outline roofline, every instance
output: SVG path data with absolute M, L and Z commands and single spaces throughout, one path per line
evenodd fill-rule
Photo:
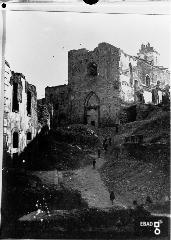
M 44 89 L 50 88 L 54 88 L 67 87 L 69 85 L 67 84 L 63 84 L 63 85 L 52 86 L 50 87 L 48 86 Z

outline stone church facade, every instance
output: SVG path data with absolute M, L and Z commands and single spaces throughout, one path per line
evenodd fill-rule
M 167 84 L 169 86 L 170 74 L 167 68 L 158 66 L 158 54 L 150 44 L 144 45 L 142 44 L 137 56 L 130 56 L 120 49 L 107 43 L 100 43 L 92 52 L 85 49 L 74 50 L 68 51 L 68 85 L 64 85 L 45 89 L 45 97 L 48 103 L 51 97 L 51 103 L 55 106 L 57 98 L 59 103 L 62 95 L 64 99 L 63 104 L 59 105 L 54 110 L 54 114 L 56 111 L 56 119 L 62 112 L 65 122 L 67 117 L 68 123 L 79 123 L 90 124 L 95 126 L 114 125 L 119 123 L 119 115 L 122 108 L 130 106 L 138 102 L 149 103 L 153 101 L 153 90 L 157 88 L 158 104 L 162 99 L 162 93 Z

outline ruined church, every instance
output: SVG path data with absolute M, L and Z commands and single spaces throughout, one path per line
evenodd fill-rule
M 146 104 L 150 103 L 157 104 L 161 102 L 166 89 L 169 91 L 169 87 L 170 73 L 168 69 L 158 64 L 159 60 L 159 54 L 149 43 L 146 45 L 142 44 L 137 56 L 131 56 L 120 49 L 107 43 L 100 43 L 92 52 L 85 49 L 72 50 L 68 52 L 68 85 L 64 85 L 52 87 L 46 87 L 45 92 L 45 100 L 47 104 L 52 105 L 51 118 L 54 125 L 69 123 L 69 124 L 76 123 L 90 124 L 97 127 L 100 126 L 111 126 L 119 123 L 119 115 L 122 109 L 139 103 Z

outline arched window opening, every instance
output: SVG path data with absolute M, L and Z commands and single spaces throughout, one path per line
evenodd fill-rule
M 19 144 L 19 136 L 18 132 L 14 132 L 13 135 L 13 148 L 18 148 Z
M 149 88 L 150 84 L 150 79 L 149 75 L 146 75 L 146 86 L 148 86 Z
M 31 140 L 32 139 L 32 135 L 31 132 L 27 132 L 27 140 Z
M 97 76 L 98 75 L 97 70 L 97 64 L 94 62 L 90 62 L 87 66 L 87 72 L 89 76 Z

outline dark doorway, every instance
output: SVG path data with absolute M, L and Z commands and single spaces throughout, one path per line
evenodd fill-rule
M 91 125 L 94 126 L 95 126 L 95 121 L 91 121 Z
M 100 101 L 98 97 L 94 92 L 90 92 L 87 96 L 85 100 L 84 110 L 85 122 L 87 124 L 97 127 L 99 126 L 100 116 Z
M 31 132 L 27 132 L 27 140 L 31 140 L 32 139 Z
M 19 142 L 19 137 L 18 132 L 14 132 L 13 135 L 13 148 L 18 148 Z
M 135 105 L 133 106 L 132 106 L 126 109 L 127 116 L 128 122 L 132 122 L 136 121 L 137 114 L 136 105 Z

